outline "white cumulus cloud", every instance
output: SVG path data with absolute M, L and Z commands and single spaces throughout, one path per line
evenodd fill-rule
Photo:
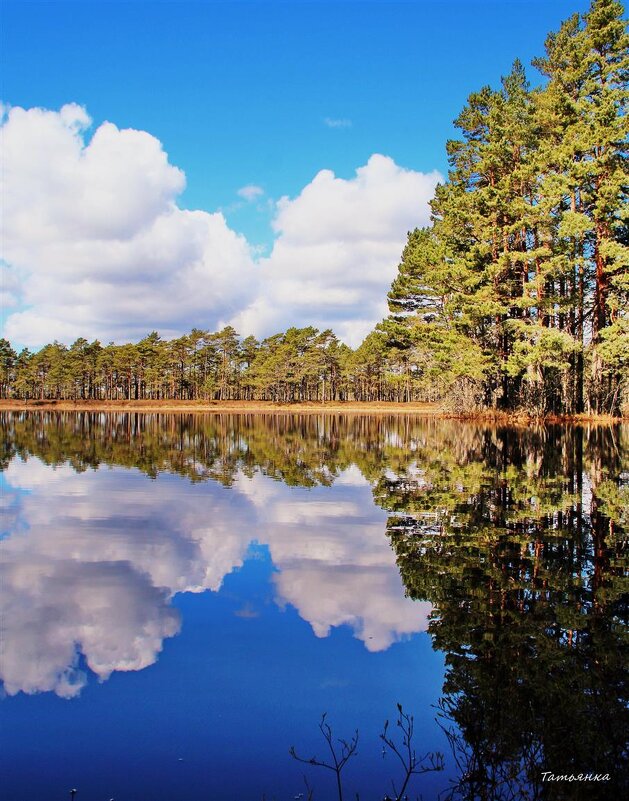
M 8 316 L 4 335 L 34 347 L 56 338 L 66 342 L 81 335 L 120 340 L 137 339 L 154 328 L 171 335 L 188 330 L 193 324 L 215 327 L 221 318 L 233 312 L 254 287 L 254 268 L 248 243 L 228 227 L 222 214 L 180 209 L 175 202 L 185 185 L 184 173 L 170 164 L 160 142 L 145 131 L 121 130 L 111 123 L 101 124 L 88 142 L 86 133 L 91 121 L 83 108 L 70 103 L 57 112 L 38 109 L 11 108 L 2 127 L 3 259 L 11 268 L 13 282 L 19 281 L 24 308 Z
M 170 163 L 160 141 L 145 131 L 122 129 L 107 121 L 91 132 L 91 121 L 85 109 L 70 103 L 59 110 L 4 108 L 0 146 L 2 164 L 1 295 L 6 314 L 3 336 L 34 348 L 56 339 L 69 343 L 78 336 L 118 341 L 136 340 L 155 328 L 169 338 L 195 327 L 214 329 L 229 321 L 244 335 L 267 336 L 291 325 L 332 327 L 340 337 L 354 346 L 386 313 L 385 296 L 395 273 L 407 231 L 429 220 L 428 202 L 441 175 L 404 169 L 387 156 L 374 155 L 347 180 L 324 168 L 295 198 L 282 197 L 276 205 L 272 226 L 276 238 L 268 258 L 229 227 L 222 213 L 181 209 L 176 202 L 186 183 L 183 172 Z M 262 187 L 250 183 L 236 192 L 246 203 L 264 195 Z
M 332 327 L 344 341 L 355 346 L 387 312 L 386 294 L 395 275 L 407 232 L 429 221 L 429 201 L 441 176 L 436 172 L 426 174 L 404 169 L 388 157 L 376 154 L 349 179 L 338 178 L 331 170 L 321 170 L 296 198 L 283 197 L 278 203 L 273 225 L 277 238 L 270 256 L 259 260 L 261 290 L 246 309 L 234 317 L 234 324 L 242 330 L 270 334 L 292 325 L 312 324 L 320 328 Z

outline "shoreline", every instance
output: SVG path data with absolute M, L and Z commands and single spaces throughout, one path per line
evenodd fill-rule
M 444 408 L 437 403 L 370 401 L 352 401 L 276 403 L 271 401 L 220 401 L 124 400 L 32 400 L 0 399 L 0 411 L 16 411 L 104 412 L 108 413 L 125 412 L 149 413 L 242 414 L 269 414 L 278 415 L 301 414 L 327 414 L 424 416 L 440 419 L 454 419 L 512 425 L 543 424 L 592 424 L 607 425 L 621 423 L 628 420 L 628 416 L 616 417 L 605 415 L 551 415 L 541 416 L 518 412 L 482 411 L 466 413 L 458 413 Z

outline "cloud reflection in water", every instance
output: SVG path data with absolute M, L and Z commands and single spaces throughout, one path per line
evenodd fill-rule
M 178 592 L 218 591 L 225 576 L 243 564 L 252 540 L 268 546 L 276 572 L 273 577 L 276 603 L 294 606 L 318 637 L 326 637 L 332 627 L 348 624 L 369 651 L 381 651 L 403 637 L 426 629 L 429 606 L 405 598 L 394 555 L 384 534 L 386 514 L 374 505 L 369 485 L 354 465 L 340 474 L 333 486 L 310 489 L 289 486 L 256 472 L 250 479 L 240 473 L 230 489 L 211 482 L 193 485 L 176 476 L 162 475 L 150 482 L 138 471 L 118 468 L 77 473 L 67 465 L 52 469 L 33 457 L 26 462 L 14 459 L 5 471 L 6 497 L 16 497 L 10 536 L 2 543 L 1 574 L 4 651 L 0 671 L 6 693 L 52 691 L 65 698 L 77 695 L 88 679 L 79 666 L 80 655 L 101 681 L 116 671 L 140 670 L 155 662 L 165 639 L 178 633 L 182 621 L 169 601 Z

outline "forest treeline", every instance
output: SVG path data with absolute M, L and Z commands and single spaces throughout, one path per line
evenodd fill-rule
M 166 399 L 306 401 L 381 400 L 440 400 L 461 411 L 522 408 L 534 413 L 618 413 L 629 404 L 629 182 L 627 166 L 629 43 L 621 2 L 594 0 L 587 14 L 575 14 L 546 39 L 544 56 L 532 62 L 545 78 L 543 86 L 532 89 L 518 60 L 497 90 L 487 87 L 473 93 L 455 122 L 461 137 L 446 144 L 450 167 L 447 181 L 435 189 L 431 227 L 410 232 L 388 299 L 390 315 L 353 351 L 329 331 L 295 327 L 259 342 L 253 337 L 240 338 L 231 326 L 216 333 L 195 329 L 190 334 L 164 342 L 155 331 L 136 344 L 105 345 L 80 338 L 71 347 L 55 342 L 34 353 L 16 353 L 6 339 L 0 342 L 0 395 L 26 399 Z
M 355 350 L 340 342 L 330 329 L 322 332 L 312 327 L 291 329 L 258 342 L 252 335 L 242 340 L 233 328 L 229 326 L 216 333 L 195 329 L 189 334 L 166 342 L 154 331 L 137 344 L 103 345 L 80 338 L 69 348 L 55 341 L 33 354 L 23 350 L 18 356 L 6 340 L 0 340 L 1 364 L 0 389 L 2 396 L 32 399 L 85 399 L 266 400 L 278 402 L 337 400 L 405 400 L 409 398 L 403 378 L 397 372 L 398 362 L 389 356 L 385 334 L 378 334 L 376 342 L 368 340 Z

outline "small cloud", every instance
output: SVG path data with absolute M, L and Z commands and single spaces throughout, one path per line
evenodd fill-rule
M 237 191 L 238 196 L 242 198 L 248 202 L 251 202 L 260 196 L 264 195 L 264 190 L 260 186 L 254 185 L 246 185 Z
M 352 126 L 352 120 L 345 118 L 333 118 L 327 117 L 324 119 L 324 123 L 328 128 L 337 129 L 344 128 L 348 128 Z
M 320 683 L 320 689 L 343 689 L 349 686 L 349 681 L 346 679 L 330 678 Z
M 247 619 L 253 619 L 258 618 L 260 613 L 251 607 L 250 605 L 246 604 L 244 607 L 234 612 L 234 615 L 240 618 Z

